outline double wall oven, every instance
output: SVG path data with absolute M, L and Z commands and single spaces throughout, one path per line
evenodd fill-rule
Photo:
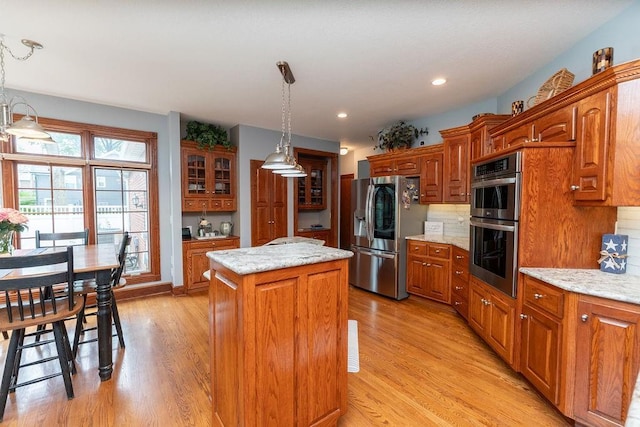
M 518 223 L 520 211 L 521 173 L 521 159 L 519 152 L 474 165 L 472 172 L 471 194 L 470 273 L 511 297 L 516 298 L 516 279 L 518 236 Z

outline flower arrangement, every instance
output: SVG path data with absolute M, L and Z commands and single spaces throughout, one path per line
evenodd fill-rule
M 13 231 L 22 232 L 28 228 L 26 224 L 28 222 L 28 218 L 23 214 L 16 210 L 11 208 L 0 208 L 0 232 L 9 231 Z
M 28 219 L 25 215 L 14 209 L 8 208 L 0 208 L 0 254 L 13 253 L 13 239 L 15 232 L 21 232 L 27 229 L 27 225 Z

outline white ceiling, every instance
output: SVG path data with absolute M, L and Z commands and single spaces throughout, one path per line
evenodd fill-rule
M 279 59 L 289 62 L 297 82 L 292 86 L 292 131 L 297 134 L 338 141 L 345 145 L 370 144 L 368 137 L 384 126 L 399 119 L 414 120 L 499 95 L 551 60 L 628 6 L 632 0 L 404 0 L 400 1 L 220 0 L 87 0 L 28 1 L 0 0 L 0 33 L 18 56 L 26 52 L 19 39 L 32 38 L 45 46 L 24 63 L 6 57 L 6 87 L 157 113 L 181 112 L 184 118 L 231 126 L 239 123 L 270 129 L 281 129 L 281 76 L 275 64 Z M 449 83 L 441 88 L 430 85 L 431 79 L 444 75 Z M 349 119 L 339 121 L 335 115 L 340 111 L 349 112 Z

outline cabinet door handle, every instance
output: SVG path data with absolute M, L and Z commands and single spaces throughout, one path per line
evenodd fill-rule
M 520 315 L 520 319 L 524 319 L 523 320 L 528 318 L 529 317 L 525 314 L 521 313 Z
M 571 191 L 575 191 L 580 190 L 580 186 L 578 185 L 571 185 L 570 188 Z
M 436 253 L 440 253 L 440 249 L 436 249 L 435 252 Z
M 466 196 L 466 193 L 460 193 L 459 196 L 463 196 L 462 197 Z
M 457 270 L 455 272 L 456 275 L 460 275 L 463 274 L 463 271 Z
M 453 303 L 455 304 L 453 305 L 458 306 L 462 304 L 462 303 L 458 301 L 457 301 Z
M 581 318 L 582 322 L 587 322 L 587 321 L 589 317 L 587 314 L 582 314 Z
M 427 264 L 428 263 L 424 262 L 423 261 L 422 266 L 427 266 Z
M 538 300 L 544 297 L 544 295 L 536 293 L 534 293 L 534 299 Z
M 455 286 L 455 290 L 463 290 L 464 288 L 465 287 L 459 286 Z
M 430 263 L 426 263 L 426 266 L 429 267 L 433 264 Z
M 456 259 L 458 259 L 459 260 L 464 258 L 464 256 L 456 255 Z

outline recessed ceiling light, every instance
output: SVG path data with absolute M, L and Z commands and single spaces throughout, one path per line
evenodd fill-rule
M 337 115 L 337 117 L 343 119 L 348 117 L 348 114 L 345 112 L 339 112 Z
M 436 78 L 438 79 L 434 79 L 431 83 L 435 86 L 439 86 L 442 85 L 446 83 L 446 79 L 444 78 Z

